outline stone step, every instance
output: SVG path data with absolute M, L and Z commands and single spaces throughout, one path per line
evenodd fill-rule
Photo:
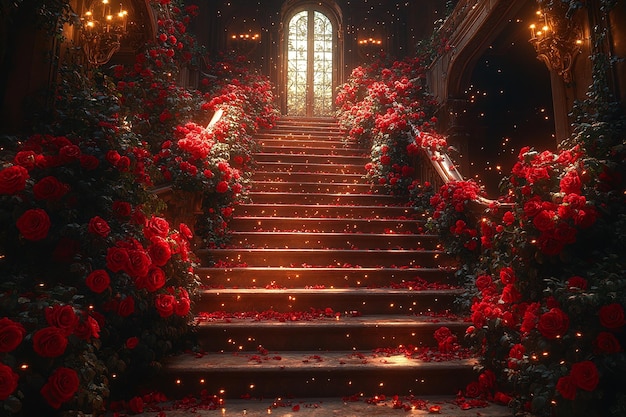
M 389 205 L 394 206 L 398 204 L 398 198 L 393 196 L 382 194 L 326 194 L 318 193 L 312 194 L 290 193 L 260 192 L 252 191 L 248 193 L 251 202 L 262 204 L 274 203 L 279 204 L 298 204 L 321 205 L 328 205 L 332 204 L 337 205 L 372 206 L 382 206 Z
M 313 309 L 323 311 L 328 308 L 334 312 L 347 313 L 354 312 L 361 315 L 382 314 L 428 314 L 446 312 L 452 305 L 456 297 L 461 294 L 461 290 L 432 290 L 414 291 L 406 289 L 374 289 L 370 288 L 318 289 L 293 288 L 289 289 L 266 289 L 258 288 L 250 289 L 221 288 L 200 290 L 200 297 L 196 304 L 196 310 L 204 312 L 211 312 L 222 311 L 230 313 L 273 311 L 282 313 L 293 312 L 307 312 Z
M 312 183 L 316 183 L 359 184 L 369 184 L 364 177 L 360 174 L 328 173 L 295 172 L 255 171 L 251 179 L 253 182 L 260 181 L 287 182 Z
M 322 183 L 312 182 L 308 183 L 300 182 L 287 182 L 265 181 L 253 181 L 251 185 L 251 190 L 258 192 L 296 193 L 300 193 L 307 194 L 311 193 L 334 194 L 366 194 L 371 191 L 375 193 L 382 192 L 385 188 L 382 186 L 374 186 L 367 183 Z
M 364 175 L 365 173 L 364 164 L 360 163 L 356 164 L 347 163 L 330 165 L 325 163 L 317 163 L 295 162 L 288 163 L 273 161 L 258 161 L 257 159 L 255 167 L 257 171 L 296 173 L 301 172 L 323 174 L 339 174 L 343 173 L 348 174 L 355 174 Z
M 231 232 L 230 244 L 240 248 L 281 248 L 328 249 L 396 249 L 419 250 L 426 249 L 431 250 L 440 249 L 439 237 L 435 235 L 417 234 L 377 234 L 355 233 L 319 233 L 281 232 L 276 231 L 266 232 L 238 232 Z
M 241 217 L 247 216 L 258 217 L 295 217 L 308 218 L 312 217 L 321 218 L 363 218 L 367 219 L 388 218 L 405 218 L 409 219 L 420 218 L 426 219 L 426 213 L 421 213 L 414 208 L 403 205 L 392 206 L 388 205 L 362 206 L 349 206 L 314 204 L 285 204 L 267 203 L 263 204 L 257 203 L 244 203 L 236 206 L 234 212 L 236 216 Z
M 422 220 L 386 218 L 372 219 L 328 218 L 318 218 L 314 217 L 304 218 L 282 217 L 255 217 L 247 216 L 243 217 L 233 216 L 230 224 L 231 230 L 244 231 L 299 231 L 303 233 L 313 233 L 318 232 L 341 233 L 345 232 L 356 233 L 386 233 L 390 234 L 399 233 L 421 233 L 424 224 Z
M 318 136 L 314 137 L 307 135 L 301 135 L 295 136 L 291 134 L 269 134 L 255 135 L 254 139 L 259 146 L 264 147 L 275 147 L 281 149 L 286 148 L 301 149 L 322 148 L 330 150 L 336 150 L 341 149 L 350 150 L 364 154 L 369 153 L 369 150 L 365 149 L 358 145 L 353 143 L 346 143 L 341 139 L 331 136 Z
M 346 143 L 344 140 L 344 136 L 336 132 L 314 131 L 295 132 L 284 129 L 273 129 L 275 130 L 255 134 L 254 140 L 261 144 L 268 140 L 276 140 L 293 144 L 302 142 L 303 143 L 311 142 L 321 144 L 325 146 L 348 147 L 356 149 L 358 148 L 363 149 L 358 144 Z
M 454 395 L 476 377 L 472 367 L 478 362 L 474 359 L 458 359 L 439 362 L 421 360 L 408 357 L 404 354 L 384 354 L 354 351 L 311 352 L 271 352 L 266 355 L 253 355 L 226 353 L 210 353 L 198 356 L 190 354 L 177 356 L 164 364 L 169 377 L 154 381 L 154 389 L 181 398 L 187 393 L 205 390 L 210 393 L 222 393 L 224 398 L 239 398 L 243 395 L 256 398 L 297 397 L 346 397 L 354 395 Z
M 364 166 L 370 159 L 366 156 L 320 155 L 298 154 L 268 153 L 261 152 L 253 154 L 255 161 L 262 162 L 278 162 L 286 164 L 316 164 L 341 166 L 352 165 L 359 165 Z
M 194 416 L 203 417 L 215 416 L 218 412 L 223 417 L 266 417 L 270 414 L 274 417 L 325 417 L 333 416 L 344 417 L 397 417 L 403 414 L 413 416 L 430 416 L 437 414 L 447 417 L 514 417 L 513 410 L 507 406 L 491 403 L 481 404 L 481 408 L 463 407 L 464 403 L 458 403 L 456 395 L 439 396 L 423 395 L 418 397 L 413 395 L 389 395 L 385 397 L 377 396 L 368 397 L 357 394 L 349 397 L 307 398 L 282 397 L 217 399 L 215 406 L 217 411 L 199 411 L 199 405 L 185 401 L 157 403 L 159 410 L 164 410 L 168 417 L 189 417 L 191 411 Z M 136 417 L 155 417 L 155 410 L 134 415 Z M 104 417 L 114 417 L 120 413 L 107 413 Z
M 268 351 L 301 351 L 305 350 L 326 351 L 361 351 L 394 346 L 437 347 L 434 332 L 442 326 L 449 328 L 459 340 L 463 339 L 467 325 L 463 320 L 442 319 L 428 316 L 376 316 L 354 317 L 347 315 L 311 318 L 308 314 L 305 320 L 296 315 L 290 316 L 265 314 L 261 312 L 256 316 L 246 317 L 230 314 L 208 314 L 200 316 L 197 331 L 198 340 L 202 349 L 208 352 L 254 352 L 261 346 Z
M 310 146 L 304 147 L 299 142 L 290 142 L 290 144 L 280 146 L 273 146 L 266 143 L 262 144 L 262 153 L 288 155 L 329 156 L 363 157 L 367 157 L 367 153 L 361 149 L 341 148 L 342 147 L 336 148 L 325 146 Z
M 239 287 L 243 288 L 276 286 L 281 287 L 305 287 L 350 288 L 385 287 L 403 285 L 410 287 L 423 285 L 422 281 L 429 283 L 436 282 L 443 285 L 457 285 L 458 281 L 455 277 L 453 268 L 337 268 L 302 267 L 201 267 L 195 270 L 204 284 L 215 287 Z
M 454 260 L 442 251 L 438 250 L 406 250 L 402 249 L 380 250 L 357 249 L 353 250 L 327 249 L 291 249 L 235 248 L 233 249 L 214 249 L 198 250 L 197 254 L 199 258 L 206 262 L 213 260 L 220 260 L 229 264 L 236 265 L 244 264 L 250 266 L 321 266 L 331 268 L 339 268 L 347 266 L 378 267 L 406 266 L 411 267 L 435 267 L 452 265 Z

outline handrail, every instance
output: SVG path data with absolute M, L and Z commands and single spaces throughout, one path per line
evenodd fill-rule
M 439 176 L 444 185 L 451 182 L 464 181 L 465 179 L 462 174 L 458 170 L 449 155 L 444 150 L 434 150 L 421 144 L 418 146 L 423 150 L 430 161 L 434 170 Z M 494 204 L 505 207 L 511 207 L 513 204 L 499 202 L 499 201 L 487 198 L 479 195 L 475 200 L 478 205 L 484 208 L 490 207 Z M 419 137 L 422 133 L 413 123 L 409 123 L 412 133 L 414 142 L 416 137 Z

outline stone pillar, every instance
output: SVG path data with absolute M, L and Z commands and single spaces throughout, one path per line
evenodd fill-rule
M 469 178 L 470 174 L 470 158 L 469 149 L 470 135 L 465 115 L 467 110 L 468 103 L 466 99 L 460 98 L 449 98 L 439 112 L 438 117 L 442 128 L 442 132 L 447 136 L 447 141 L 449 146 L 453 147 L 456 151 L 450 155 L 457 164 L 457 168 L 465 178 Z

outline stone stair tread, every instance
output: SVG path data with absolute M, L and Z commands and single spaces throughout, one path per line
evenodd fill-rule
M 477 364 L 476 358 L 460 359 L 454 359 L 431 362 L 408 357 L 403 354 L 383 354 L 370 351 L 307 351 L 281 351 L 264 354 L 257 354 L 253 352 L 242 352 L 206 353 L 201 355 L 185 354 L 176 357 L 166 365 L 168 369 L 175 372 L 180 371 L 199 373 L 217 371 L 221 373 L 236 372 L 244 372 L 248 374 L 273 370 L 287 373 L 320 370 L 326 370 L 331 371 L 336 369 L 362 371 L 379 369 L 392 370 L 403 369 L 417 372 L 444 368 L 451 369 L 471 367 Z
M 407 398 L 401 395 L 398 400 L 411 405 L 413 401 L 423 404 L 423 409 L 411 406 L 410 412 L 393 408 L 394 400 L 391 396 L 372 404 L 366 402 L 369 398 L 360 395 L 350 399 L 339 397 L 309 398 L 268 398 L 226 399 L 222 407 L 215 410 L 203 410 L 194 405 L 193 410 L 193 415 L 199 417 L 206 417 L 220 415 L 224 417 L 265 417 L 269 415 L 276 417 L 373 417 L 396 417 L 404 415 L 417 416 L 434 416 L 428 410 L 430 406 L 440 406 L 440 416 L 451 417 L 513 417 L 513 411 L 506 406 L 489 403 L 486 407 L 477 408 L 461 409 L 457 403 L 455 395 L 441 396 L 430 395 Z M 174 408 L 173 404 L 159 404 L 160 409 L 167 410 L 167 417 L 189 417 L 190 410 L 186 408 L 181 409 L 179 404 Z M 155 411 L 145 412 L 134 417 L 154 417 Z M 105 417 L 113 417 L 112 412 Z M 298 411 L 294 413 L 294 406 Z
M 373 296 L 397 295 L 412 294 L 431 295 L 448 294 L 452 293 L 459 294 L 463 294 L 463 289 L 441 289 L 437 290 L 433 289 L 420 290 L 385 288 L 371 288 L 363 287 L 359 288 L 350 287 L 346 288 L 256 288 L 252 289 L 248 288 L 206 288 L 200 291 L 206 295 L 215 294 L 231 294 L 235 295 L 242 294 L 252 295 L 250 291 L 254 291 L 254 295 L 270 295 L 274 294 L 305 295 L 317 294 L 322 295 L 353 296 L 360 296 L 364 295 Z
M 318 328 L 339 327 L 343 328 L 352 327 L 418 327 L 426 327 L 441 326 L 448 327 L 457 326 L 466 322 L 464 318 L 457 318 L 416 315 L 371 315 L 355 317 L 348 315 L 342 315 L 338 318 L 330 317 L 317 318 L 313 320 L 299 320 L 291 321 L 269 320 L 258 320 L 254 318 L 243 317 L 205 317 L 199 320 L 198 326 L 203 327 L 210 327 L 221 326 L 226 324 L 230 327 L 248 327 L 252 324 L 256 328 L 296 327 L 313 328 Z

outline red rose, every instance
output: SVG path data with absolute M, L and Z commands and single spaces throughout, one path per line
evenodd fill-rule
M 606 328 L 611 329 L 618 329 L 626 324 L 623 307 L 618 303 L 611 303 L 613 304 L 606 305 L 600 308 L 599 312 L 599 316 L 601 324 Z
M 57 327 L 63 330 L 65 335 L 71 334 L 78 323 L 79 319 L 71 305 L 61 305 L 57 304 L 44 310 L 47 323 L 51 326 Z
M 155 300 L 155 306 L 158 313 L 162 318 L 170 317 L 174 312 L 176 301 L 174 296 L 170 294 L 159 294 Z
M 131 161 L 129 157 L 125 156 L 121 156 L 117 163 L 115 165 L 117 169 L 123 172 L 127 172 L 130 166 Z
M 16 224 L 20 232 L 25 239 L 35 241 L 42 240 L 47 237 L 49 230 L 51 226 L 51 222 L 49 217 L 45 210 L 41 209 L 29 209 L 20 216 L 17 221 Z
M 582 182 L 577 172 L 573 170 L 571 170 L 562 177 L 560 181 L 560 191 L 565 194 L 569 194 L 573 193 L 576 194 L 580 194 L 582 186 Z
M 129 262 L 129 255 L 127 249 L 118 247 L 112 247 L 108 249 L 106 257 L 106 264 L 107 268 L 113 272 L 118 272 L 126 269 Z
M 19 376 L 14 372 L 12 368 L 8 366 L 3 363 L 0 363 L 0 401 L 4 401 L 17 389 Z
M 14 158 L 14 163 L 23 167 L 29 170 L 33 169 L 36 165 L 36 156 L 35 151 L 29 150 L 27 151 L 21 151 L 17 152 Z
M 551 310 L 541 315 L 538 322 L 537 327 L 542 336 L 548 339 L 555 339 L 563 336 L 567 331 L 569 327 L 569 316 L 558 308 L 552 308 Z
M 144 402 L 141 396 L 136 396 L 129 400 L 128 404 L 130 411 L 134 414 L 138 414 L 143 413 L 144 407 Z
M 94 170 L 99 166 L 100 162 L 98 158 L 92 155 L 81 155 L 80 158 L 80 164 L 82 168 L 89 171 Z
M 151 244 L 148 249 L 149 255 L 151 259 L 153 264 L 157 266 L 164 266 L 168 262 L 171 257 L 172 253 L 170 245 L 167 240 L 161 237 L 156 236 L 151 239 Z
M 8 352 L 12 351 L 18 347 L 22 341 L 26 333 L 25 328 L 19 323 L 14 321 L 4 316 L 0 321 L 0 352 Z
M 136 249 L 134 250 L 128 250 L 128 263 L 125 270 L 131 277 L 136 278 L 142 278 L 146 276 L 148 272 L 149 268 L 151 264 L 151 260 L 147 252 L 143 250 Z
M 122 218 L 131 216 L 132 208 L 130 204 L 130 203 L 122 201 L 115 201 L 112 207 L 114 212 L 117 216 Z
M 130 337 L 127 339 L 125 344 L 126 348 L 131 350 L 135 348 L 136 348 L 139 343 L 139 339 L 138 338 L 133 336 L 134 337 Z
M 29 176 L 28 170 L 22 166 L 18 165 L 14 165 L 0 170 L 0 194 L 12 195 L 24 189 Z
M 127 296 L 120 301 L 117 307 L 117 314 L 122 317 L 127 317 L 134 313 L 135 309 L 135 301 L 133 297 L 131 296 Z
M 110 164 L 115 165 L 117 164 L 121 157 L 119 153 L 117 151 L 113 150 L 109 150 L 106 155 L 106 159 Z
M 542 253 L 549 256 L 555 256 L 560 254 L 564 250 L 565 243 L 560 240 L 556 239 L 553 233 L 543 233 L 537 238 L 537 243 L 541 252 Z
M 512 369 L 517 369 L 519 361 L 523 360 L 525 352 L 525 347 L 521 344 L 518 343 L 511 347 L 508 355 L 509 357 L 508 363 L 508 367 Z
M 52 358 L 60 356 L 65 352 L 68 342 L 65 334 L 63 330 L 57 327 L 47 327 L 37 331 L 33 337 L 33 348 L 39 356 Z
M 564 244 L 571 244 L 576 242 L 577 229 L 563 222 L 559 222 L 557 226 L 554 231 L 554 238 L 560 242 Z
M 225 193 L 227 190 L 228 192 L 228 183 L 225 181 L 221 181 L 217 184 L 216 189 L 216 191 L 219 193 Z
M 533 224 L 537 230 L 544 232 L 546 231 L 550 231 L 554 229 L 556 224 L 554 220 L 555 214 L 553 211 L 547 210 L 541 210 L 533 219 Z
M 46 176 L 33 185 L 33 192 L 36 199 L 43 200 L 57 201 L 65 195 L 69 190 L 69 186 L 65 184 L 60 181 L 55 177 L 51 176 Z
M 166 281 L 166 276 L 164 271 L 160 268 L 153 266 L 149 270 L 145 280 L 144 281 L 145 287 L 149 292 L 153 292 L 161 288 L 165 285 Z
M 99 338 L 100 326 L 98 322 L 92 317 L 88 315 L 84 315 L 82 320 L 80 320 L 74 332 L 75 335 L 81 339 L 87 341 L 92 338 Z
M 177 301 L 175 306 L 175 310 L 174 311 L 176 315 L 183 317 L 187 315 L 189 313 L 190 309 L 190 300 L 187 298 L 181 298 L 183 299 Z
M 71 145 L 66 145 L 62 147 L 59 151 L 59 154 L 63 161 L 71 161 L 79 158 L 81 154 L 81 152 L 80 148 L 76 145 L 70 144 Z
M 42 395 L 47 401 L 49 405 L 56 409 L 59 409 L 63 403 L 72 399 L 78 390 L 80 382 L 79 379 L 78 374 L 72 369 L 64 367 L 59 367 L 54 372 L 40 391 Z
M 164 239 L 168 235 L 170 227 L 169 222 L 165 218 L 154 216 L 152 216 L 148 221 L 144 229 L 144 235 L 149 239 L 155 236 L 163 237 Z
M 600 332 L 594 341 L 594 352 L 600 354 L 611 354 L 620 352 L 623 350 L 618 340 L 612 333 L 608 332 Z
M 537 215 L 542 209 L 541 201 L 538 199 L 531 199 L 525 203 L 523 208 L 524 212 L 524 214 L 528 217 L 533 217 Z
M 512 401 L 512 397 L 509 395 L 499 391 L 494 394 L 494 402 L 505 405 L 507 405 Z
M 570 372 L 573 382 L 577 387 L 586 391 L 593 391 L 597 386 L 599 382 L 599 374 L 596 365 L 591 361 L 584 361 L 573 364 Z
M 477 288 L 481 291 L 492 286 L 493 282 L 491 276 L 487 275 L 481 275 L 476 278 L 475 284 Z
M 574 276 L 570 278 L 569 278 L 567 282 L 568 289 L 571 291 L 574 290 L 586 290 L 588 285 L 587 281 L 585 278 L 578 276 Z
M 104 219 L 99 216 L 95 216 L 90 219 L 88 226 L 88 231 L 93 234 L 103 238 L 105 238 L 110 234 L 111 230 L 110 226 L 108 224 Z
M 87 277 L 86 280 L 86 284 L 89 289 L 95 293 L 99 294 L 105 291 L 110 285 L 110 279 L 109 275 L 106 270 L 101 269 L 92 271 Z
M 472 381 L 466 386 L 465 395 L 467 397 L 472 398 L 476 398 L 480 396 L 482 392 L 480 385 L 477 381 Z
M 513 284 L 509 284 L 504 287 L 501 297 L 501 300 L 506 303 L 514 303 L 520 300 L 521 298 L 521 294 Z
M 564 399 L 573 400 L 576 398 L 576 387 L 571 376 L 560 377 L 555 388 Z
M 514 270 L 510 267 L 503 267 L 500 271 L 499 275 L 501 282 L 505 285 L 509 284 L 513 284 L 516 282 L 516 278 Z
M 479 375 L 479 383 L 482 389 L 485 390 L 491 390 L 495 385 L 496 380 L 496 376 L 493 371 L 489 370 L 485 370 L 484 372 Z

